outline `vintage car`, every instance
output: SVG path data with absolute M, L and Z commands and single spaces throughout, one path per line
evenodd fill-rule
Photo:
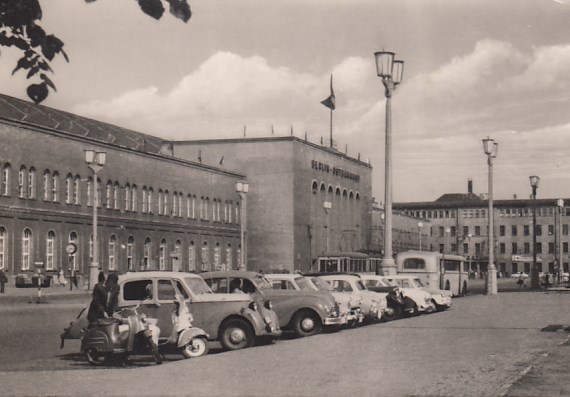
M 299 337 L 310 336 L 321 332 L 324 326 L 337 326 L 342 324 L 338 305 L 331 294 L 319 291 L 274 290 L 263 274 L 250 271 L 233 271 L 219 271 L 199 273 L 215 293 L 246 293 L 263 299 L 266 303 L 270 302 L 278 317 L 282 329 L 292 331 Z
M 334 291 L 341 293 L 354 294 L 359 295 L 362 299 L 361 309 L 364 316 L 364 321 L 368 323 L 382 319 L 387 307 L 387 302 L 384 295 L 368 290 L 359 276 L 354 274 L 337 272 L 327 273 L 317 273 L 305 274 L 310 277 L 318 276 L 330 283 Z
M 367 288 L 372 291 L 379 293 L 384 293 L 387 301 L 387 308 L 383 318 L 384 320 L 389 321 L 400 318 L 406 311 L 406 301 L 399 287 L 398 286 L 394 286 L 387 280 L 383 276 L 371 274 L 360 274 L 360 276 Z M 412 305 L 408 302 L 408 308 Z
M 392 276 L 386 276 L 386 279 L 393 285 L 400 287 L 404 296 L 412 297 L 417 305 L 417 312 L 423 312 L 430 313 L 436 310 L 442 310 L 451 307 L 451 299 L 452 295 L 450 291 L 426 288 L 418 277 L 403 275 L 396 275 Z M 412 310 L 411 314 L 415 314 Z
M 342 319 L 342 325 L 354 326 L 362 322 L 364 317 L 360 307 L 362 299 L 358 296 L 352 296 L 335 292 L 330 284 L 326 280 L 315 277 L 313 278 L 305 277 L 299 274 L 264 274 L 274 289 L 305 291 L 324 291 L 332 294 L 339 307 L 340 315 Z
M 212 340 L 218 340 L 227 350 L 234 350 L 251 346 L 257 338 L 277 338 L 281 333 L 278 319 L 274 311 L 269 308 L 258 305 L 249 295 L 223 294 L 214 294 L 205 282 L 199 275 L 190 273 L 165 271 L 147 271 L 123 274 L 119 276 L 119 291 L 118 308 L 131 307 L 141 304 L 139 310 L 149 317 L 158 319 L 158 325 L 161 331 L 160 336 L 168 337 L 172 332 L 173 325 L 171 316 L 176 303 L 176 294 L 182 295 L 193 317 L 193 325 L 203 329 Z

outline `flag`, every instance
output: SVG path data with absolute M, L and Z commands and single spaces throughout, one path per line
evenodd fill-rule
M 320 103 L 332 110 L 336 109 L 335 108 L 335 101 L 336 103 L 333 87 L 333 76 L 331 73 L 330 85 L 330 89 L 331 93 L 329 97 Z

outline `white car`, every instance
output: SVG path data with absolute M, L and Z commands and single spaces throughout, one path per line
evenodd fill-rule
M 328 281 L 336 292 L 353 294 L 356 293 L 362 297 L 362 311 L 366 322 L 372 322 L 382 319 L 387 307 L 387 302 L 385 297 L 381 294 L 368 290 L 359 276 L 350 274 L 338 273 L 321 273 L 317 275 Z
M 437 295 L 427 291 L 419 278 L 412 276 L 395 275 L 397 276 L 386 276 L 386 279 L 393 285 L 399 287 L 405 299 L 407 298 L 406 312 L 411 315 L 415 315 L 421 313 L 430 313 L 436 310 L 436 303 Z M 449 306 L 451 306 L 451 296 L 449 293 Z M 443 305 L 443 296 L 439 294 Z M 410 300 L 414 303 L 410 305 Z
M 264 274 L 265 278 L 269 281 L 273 289 L 301 290 L 320 291 L 325 291 L 331 293 L 339 307 L 339 313 L 342 319 L 341 325 L 355 325 L 363 321 L 364 317 L 360 308 L 361 299 L 356 299 L 345 294 L 340 294 L 334 291 L 330 285 L 324 280 L 313 280 L 309 277 L 305 277 L 299 274 Z

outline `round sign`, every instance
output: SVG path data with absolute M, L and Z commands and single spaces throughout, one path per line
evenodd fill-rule
M 72 243 L 70 243 L 66 245 L 66 252 L 70 255 L 76 253 L 77 249 L 77 248 L 76 244 Z

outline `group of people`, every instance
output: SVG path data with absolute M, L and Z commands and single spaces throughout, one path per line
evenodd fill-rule
M 105 277 L 105 274 L 101 271 L 98 276 L 98 282 L 93 289 L 92 300 L 89 307 L 87 317 L 90 323 L 97 321 L 98 319 L 111 317 L 116 310 L 118 303 L 119 286 L 118 285 L 118 274 L 112 273 Z

